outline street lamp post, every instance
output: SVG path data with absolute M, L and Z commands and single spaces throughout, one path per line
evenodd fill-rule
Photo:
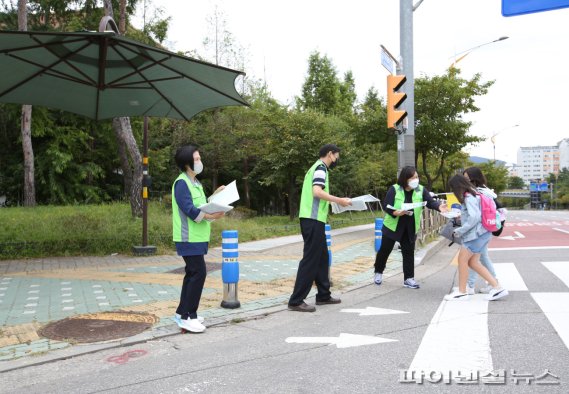
M 510 126 L 500 130 L 493 132 L 491 137 L 491 141 L 493 145 L 493 161 L 496 162 L 496 150 L 495 139 L 497 135 L 506 130 L 513 129 L 511 128 L 519 127 L 519 124 L 515 124 L 517 125 Z
M 475 50 L 481 47 L 497 42 L 505 40 L 509 38 L 508 36 L 502 36 L 497 39 L 481 44 L 461 52 L 457 53 L 452 57 L 455 57 L 455 59 L 457 55 L 463 55 L 458 58 L 451 64 L 449 68 L 453 68 L 457 63 L 463 59 L 469 54 Z

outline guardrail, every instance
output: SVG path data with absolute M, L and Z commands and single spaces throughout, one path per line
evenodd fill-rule
M 439 236 L 439 231 L 442 226 L 446 223 L 447 219 L 436 211 L 429 209 L 425 209 L 422 216 L 421 221 L 421 226 L 418 234 L 417 235 L 417 240 L 420 245 L 424 245 L 430 238 L 435 238 Z

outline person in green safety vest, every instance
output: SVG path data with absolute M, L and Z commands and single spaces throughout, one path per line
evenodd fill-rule
M 375 285 L 381 285 L 383 281 L 383 273 L 389 256 L 396 242 L 400 242 L 403 261 L 404 280 L 403 285 L 408 288 L 419 289 L 420 285 L 414 280 L 414 255 L 416 235 L 420 228 L 421 218 L 424 201 L 428 208 L 443 212 L 447 211 L 446 203 L 440 202 L 434 199 L 426 188 L 419 184 L 419 176 L 414 166 L 406 166 L 401 170 L 396 184 L 390 187 L 385 197 L 385 215 L 382 230 L 382 239 L 381 246 L 377 253 L 374 267 L 375 271 L 374 280 Z M 414 209 L 409 210 L 401 209 L 404 203 L 417 205 Z
M 197 315 L 197 311 L 206 277 L 206 268 L 204 256 L 207 252 L 210 238 L 210 221 L 224 217 L 223 211 L 209 214 L 201 211 L 198 207 L 207 203 L 203 188 L 197 177 L 203 170 L 203 164 L 197 147 L 190 145 L 179 147 L 175 155 L 175 162 L 181 172 L 174 182 L 172 188 L 172 211 L 173 237 L 178 255 L 183 257 L 185 264 L 185 271 L 179 304 L 176 311 L 175 320 L 181 329 L 192 332 L 203 332 L 206 328 L 203 324 L 203 318 Z M 220 186 L 214 194 L 222 190 L 225 186 Z
M 302 189 L 299 215 L 301 231 L 304 242 L 303 257 L 299 264 L 294 289 L 288 303 L 288 309 L 292 311 L 307 312 L 314 312 L 316 308 L 305 303 L 305 299 L 308 295 L 315 281 L 317 288 L 316 305 L 334 304 L 341 303 L 340 299 L 331 297 L 329 277 L 328 252 L 326 243 L 325 226 L 329 209 L 329 202 L 335 202 L 344 207 L 351 205 L 351 199 L 333 196 L 329 192 L 328 170 L 335 168 L 339 162 L 340 150 L 335 144 L 326 144 L 319 150 L 319 158 L 306 173 Z

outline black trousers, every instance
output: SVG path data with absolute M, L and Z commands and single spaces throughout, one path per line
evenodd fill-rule
M 315 281 L 318 292 L 316 296 L 317 301 L 322 301 L 327 300 L 331 297 L 329 278 L 328 252 L 327 248 L 325 230 L 325 223 L 316 220 L 301 218 L 300 223 L 301 231 L 304 242 L 303 257 L 299 264 L 294 289 L 288 304 L 293 306 L 302 304 L 309 293 Z
M 400 243 L 403 260 L 404 281 L 409 278 L 414 278 L 414 254 L 415 242 L 410 241 L 407 233 L 403 233 Z M 381 246 L 376 255 L 374 268 L 376 273 L 383 273 L 389 256 L 392 251 L 396 241 L 383 236 Z
M 194 256 L 183 256 L 186 265 L 185 267 L 185 271 L 179 305 L 176 311 L 184 319 L 188 318 L 193 319 L 197 318 L 197 311 L 199 304 L 206 277 L 206 268 L 204 255 L 198 255 Z

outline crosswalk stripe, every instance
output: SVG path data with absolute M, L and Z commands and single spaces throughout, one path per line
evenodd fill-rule
M 543 265 L 551 272 L 564 282 L 567 287 L 569 287 L 569 261 L 556 261 L 554 262 L 542 262 L 542 266 Z
M 460 371 L 466 373 L 473 371 L 489 371 L 493 369 L 493 364 L 490 352 L 488 325 L 488 302 L 483 295 L 472 295 L 465 301 L 442 301 L 425 334 L 414 358 L 409 368 L 410 371 Z
M 544 313 L 568 349 L 569 349 L 569 293 L 531 293 L 532 296 Z
M 522 277 L 516 267 L 514 263 L 494 263 L 494 269 L 497 277 L 501 285 L 509 291 L 529 291 Z

